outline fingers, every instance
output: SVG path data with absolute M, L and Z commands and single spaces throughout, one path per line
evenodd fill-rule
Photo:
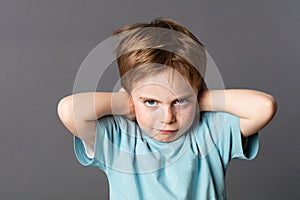
M 119 92 L 127 92 L 122 86 L 119 90 Z

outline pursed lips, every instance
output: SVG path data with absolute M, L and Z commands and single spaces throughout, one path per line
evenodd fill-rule
M 166 129 L 155 129 L 161 133 L 166 134 L 170 134 L 174 133 L 178 131 L 178 129 L 174 130 Z

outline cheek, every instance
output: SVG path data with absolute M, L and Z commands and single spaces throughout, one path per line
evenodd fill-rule
M 185 110 L 185 111 L 181 113 L 180 119 L 182 128 L 185 127 L 187 128 L 188 127 L 191 125 L 195 117 L 195 108 L 193 107 L 191 107 Z
M 152 119 L 149 112 L 145 107 L 138 105 L 135 106 L 135 111 L 136 119 L 139 125 L 139 126 L 143 127 L 147 127 L 151 126 L 153 120 Z

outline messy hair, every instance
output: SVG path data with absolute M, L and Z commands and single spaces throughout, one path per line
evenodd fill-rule
M 204 76 L 206 68 L 206 56 L 204 48 L 206 46 L 201 42 L 188 30 L 178 22 L 160 17 L 153 20 L 149 23 L 138 23 L 126 25 L 114 30 L 113 35 L 120 35 L 124 34 L 121 41 L 116 49 L 117 61 L 118 64 L 122 87 L 131 93 L 134 83 L 148 76 L 154 75 L 164 70 L 168 67 L 178 71 L 186 80 L 188 80 L 192 87 L 198 91 L 198 95 L 207 87 L 204 81 Z

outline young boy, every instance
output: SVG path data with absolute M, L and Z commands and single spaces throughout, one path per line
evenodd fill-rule
M 124 200 L 153 199 L 226 199 L 225 180 L 226 169 L 230 160 L 234 158 L 252 159 L 256 156 L 258 149 L 258 131 L 268 124 L 276 112 L 276 102 L 271 95 L 255 90 L 242 89 L 208 90 L 203 78 L 206 64 L 204 45 L 189 31 L 177 22 L 159 17 L 148 24 L 136 24 L 124 26 L 115 31 L 115 35 L 130 31 L 117 48 L 118 61 L 122 88 L 119 92 L 110 93 L 104 92 L 88 92 L 71 95 L 64 98 L 58 103 L 58 114 L 62 122 L 74 135 L 74 144 L 76 155 L 81 164 L 88 166 L 96 166 L 105 172 L 108 178 L 110 190 L 110 199 Z M 175 34 L 157 34 L 155 38 L 144 28 L 158 28 L 182 33 L 182 37 Z M 163 48 L 171 44 L 165 41 L 173 41 L 180 45 L 172 45 L 173 52 L 165 50 Z M 196 54 L 190 59 L 183 55 L 188 51 Z M 148 48 L 156 42 L 164 44 L 155 48 Z M 201 47 L 198 52 L 192 52 L 195 46 Z

